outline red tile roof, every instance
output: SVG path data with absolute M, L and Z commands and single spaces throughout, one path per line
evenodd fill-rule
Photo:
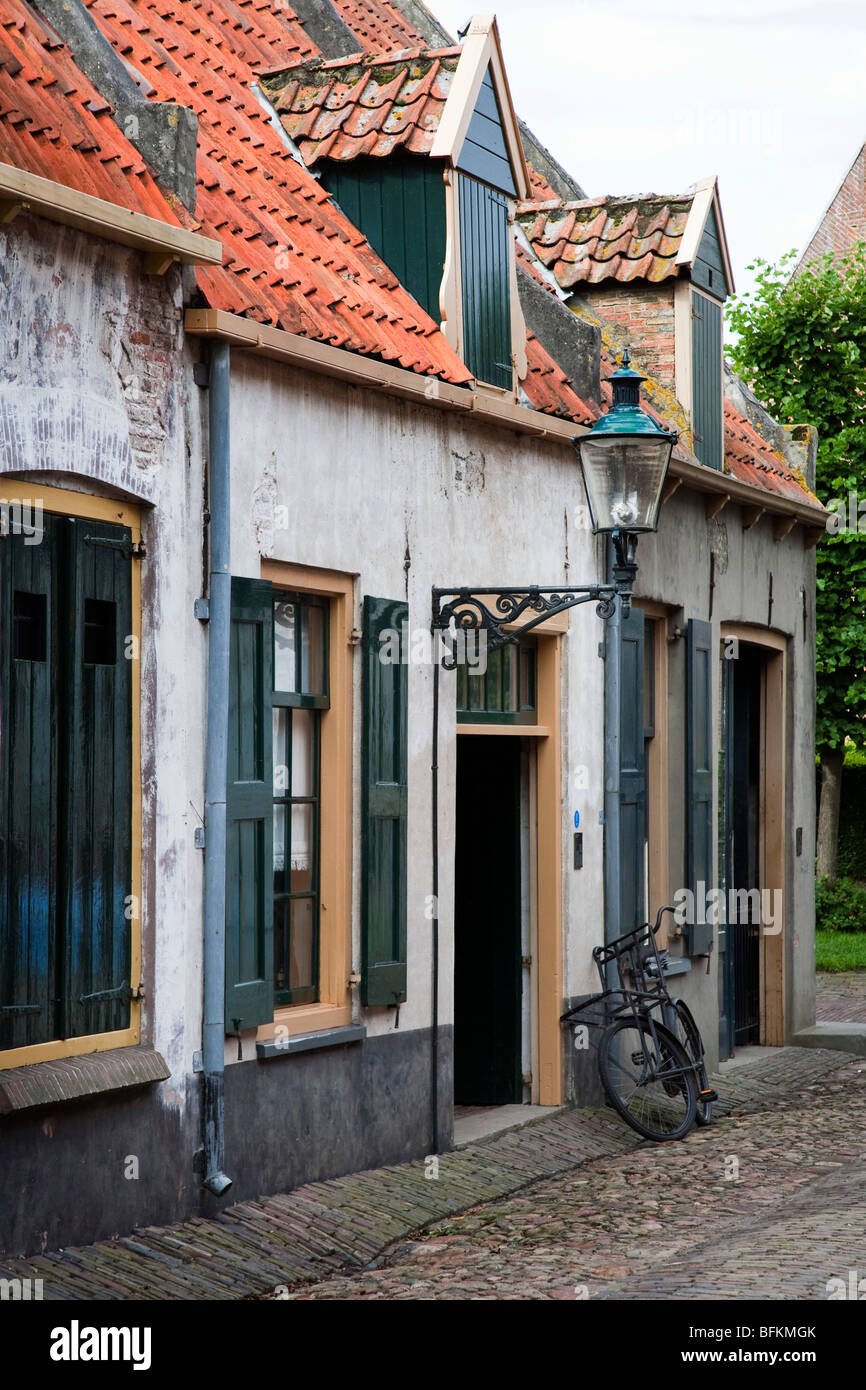
M 569 202 L 553 201 L 522 203 L 518 209 L 518 219 L 536 256 L 550 270 L 564 290 L 583 282 L 594 284 L 611 278 L 625 282 L 641 278 L 656 282 L 677 274 L 676 260 L 694 197 L 690 194 L 679 197 L 644 196 L 633 198 L 605 198 Z
M 24 0 L 3 0 L 0 22 L 0 161 L 76 190 L 174 225 L 194 226 L 191 218 L 173 208 L 159 188 L 138 151 L 130 144 L 112 118 L 110 107 L 75 65 L 70 51 Z
M 585 402 L 574 392 L 568 379 L 562 370 L 534 335 L 527 330 L 527 353 L 528 373 L 521 385 L 530 405 L 537 410 L 563 418 L 572 419 L 578 424 L 591 426 L 602 412 L 594 402 Z
M 321 158 L 348 160 L 361 155 L 384 157 L 400 147 L 413 154 L 429 154 L 459 61 L 460 47 L 437 50 L 414 49 L 388 55 L 357 55 L 324 63 L 304 64 L 262 79 L 262 86 L 277 110 L 287 134 L 296 142 L 308 167 Z
M 545 177 L 536 170 L 532 165 L 528 164 L 531 188 L 534 195 L 534 199 L 540 203 L 557 201 L 558 196 Z
M 426 41 L 423 35 L 415 29 L 397 7 L 384 0 L 332 0 L 334 7 L 343 21 L 359 40 L 359 47 L 370 53 L 382 53 L 417 46 L 424 46 Z
M 198 283 L 209 305 L 458 384 L 472 378 L 440 331 L 297 159 L 252 90 L 257 70 L 292 66 L 316 53 L 292 10 L 257 0 L 86 0 L 91 14 L 116 49 L 149 83 L 156 100 L 175 100 L 193 108 L 199 119 L 197 216 L 205 233 L 224 242 L 223 267 L 197 267 Z
M 818 500 L 751 424 L 726 399 L 724 413 L 726 470 L 734 477 L 786 498 L 801 502 L 806 501 L 819 506 Z

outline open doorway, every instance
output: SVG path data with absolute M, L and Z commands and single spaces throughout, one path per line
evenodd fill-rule
M 524 1098 L 522 1067 L 521 830 L 521 739 L 513 737 L 460 735 L 457 742 L 454 989 L 454 1103 L 465 1106 L 490 1106 L 520 1103 Z
M 730 1057 L 735 1047 L 753 1044 L 777 1045 L 784 1040 L 784 917 L 782 912 L 784 875 L 784 648 L 734 638 L 728 659 L 722 661 L 722 750 L 720 788 L 720 875 L 725 892 L 726 922 L 718 926 L 720 1057 Z M 729 646 L 732 635 L 723 633 L 724 645 Z

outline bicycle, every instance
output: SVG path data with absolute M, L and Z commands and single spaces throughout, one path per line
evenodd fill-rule
M 664 911 L 674 911 L 670 906 L 659 909 L 654 927 L 645 924 L 592 951 L 603 989 L 560 1016 L 568 1024 L 600 1005 L 603 1013 L 603 1023 L 587 1018 L 587 1026 L 603 1028 L 598 1050 L 599 1075 L 605 1092 L 615 1110 L 643 1137 L 662 1143 L 684 1137 L 694 1123 L 709 1124 L 716 1094 L 708 1085 L 701 1035 L 686 1002 L 671 998 L 665 982 L 666 951 L 659 952 L 656 939 Z M 620 983 L 610 988 L 607 975 L 614 969 Z

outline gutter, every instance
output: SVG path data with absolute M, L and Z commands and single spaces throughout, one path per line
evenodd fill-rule
M 185 315 L 185 332 L 192 336 L 215 338 L 306 370 L 320 373 L 358 385 L 436 408 L 463 412 L 491 424 L 529 435 L 569 442 L 576 436 L 588 433 L 587 428 L 571 421 L 519 406 L 508 400 L 398 367 L 283 330 L 258 323 L 227 311 L 211 309 L 188 309 Z
M 221 242 L 85 193 L 10 165 L 0 163 L 0 223 L 10 223 L 20 212 L 28 212 L 100 237 L 141 250 L 145 253 L 145 273 L 162 274 L 174 260 L 191 265 L 222 265 L 223 251 Z
M 232 1183 L 225 1173 L 224 1096 L 226 865 L 226 810 L 230 657 L 231 564 L 230 533 L 230 347 L 218 342 L 212 350 L 209 373 L 209 577 L 207 713 L 205 791 L 204 954 L 204 997 L 203 1034 L 205 1187 L 219 1197 Z

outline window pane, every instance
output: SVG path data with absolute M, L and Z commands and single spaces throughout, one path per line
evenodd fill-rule
M 46 596 L 42 594 L 16 591 L 13 597 L 13 655 L 16 660 L 44 662 L 46 660 L 47 604 Z
M 114 664 L 116 659 L 115 643 L 116 621 L 116 606 L 114 602 L 94 599 L 85 599 L 84 608 L 84 648 L 83 657 L 85 664 Z
M 277 601 L 274 605 L 274 672 L 275 690 L 293 692 L 297 691 L 296 670 L 296 627 L 297 605 L 284 601 Z
M 274 707 L 272 712 L 273 722 L 273 793 L 275 797 L 281 797 L 288 794 L 290 783 L 290 773 L 288 759 L 288 735 L 290 712 L 287 708 Z
M 313 950 L 315 915 L 314 899 L 306 898 L 290 901 L 290 921 L 289 988 L 293 990 L 313 986 L 317 983 L 313 977 Z
M 302 677 L 301 688 L 304 693 L 315 694 L 324 694 L 324 635 L 323 610 L 317 605 L 303 605 L 301 609 L 302 617 Z
M 314 748 L 314 722 L 315 716 L 312 711 L 296 709 L 292 713 L 291 772 L 291 795 L 295 797 L 315 795 L 315 788 L 313 760 Z
M 277 991 L 285 990 L 288 986 L 287 978 L 288 972 L 288 955 L 289 903 L 286 899 L 274 904 L 274 953 L 275 987 Z
M 291 833 L 291 892 L 309 891 L 314 887 L 313 875 L 314 861 L 313 857 L 314 845 L 313 837 L 314 823 L 314 809 L 311 804 L 292 806 Z
M 273 850 L 274 890 L 275 894 L 283 893 L 288 889 L 285 870 L 286 812 L 288 808 L 282 804 L 275 804 L 273 810 L 273 825 L 274 845 Z
M 535 681 L 535 651 L 531 649 L 525 649 L 520 651 L 520 709 L 534 709 L 536 704 Z

